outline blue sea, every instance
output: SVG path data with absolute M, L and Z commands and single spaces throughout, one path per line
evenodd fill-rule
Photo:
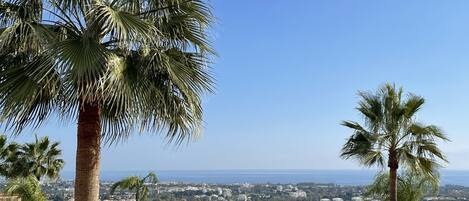
M 259 184 L 263 183 L 286 184 L 290 184 L 307 182 L 320 183 L 332 183 L 342 185 L 366 185 L 370 183 L 377 172 L 376 170 L 189 170 L 163 170 L 159 171 L 155 171 L 161 181 L 166 182 L 177 181 L 175 182 L 198 183 L 223 184 L 246 183 Z M 455 171 L 445 170 L 441 172 L 441 184 L 444 185 L 450 184 L 455 185 L 469 186 L 469 171 Z M 105 171 L 101 173 L 101 180 L 106 181 L 115 181 L 123 178 L 127 176 L 140 175 L 145 175 L 149 171 Z M 72 180 L 74 177 L 74 172 L 64 172 L 61 179 Z

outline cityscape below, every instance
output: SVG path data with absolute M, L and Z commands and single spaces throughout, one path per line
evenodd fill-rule
M 367 188 L 374 178 L 377 170 L 170 170 L 158 171 L 159 182 L 155 184 L 147 184 L 151 189 L 148 194 L 148 200 L 166 200 L 170 201 L 177 200 L 212 201 L 219 200 L 252 201 L 261 200 L 294 201 L 305 201 L 309 200 L 320 201 L 378 201 L 377 199 L 371 198 L 366 195 Z M 425 196 L 424 201 L 458 201 L 469 200 L 469 171 L 443 170 L 441 174 L 441 182 L 438 194 Z M 101 176 L 100 199 L 107 201 L 135 201 L 133 192 L 127 190 L 110 193 L 114 183 L 130 175 L 143 177 L 149 171 L 102 171 Z M 74 192 L 73 183 L 73 172 L 64 171 L 58 181 L 46 182 L 42 185 L 48 200 L 59 201 L 65 200 L 72 201 Z

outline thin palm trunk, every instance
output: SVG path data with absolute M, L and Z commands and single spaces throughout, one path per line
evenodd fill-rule
M 397 177 L 398 161 L 396 157 L 396 153 L 395 152 L 391 152 L 389 156 L 389 161 L 390 175 L 389 173 L 390 181 L 389 191 L 390 195 L 390 201 L 397 201 Z
M 136 201 L 137 201 L 141 200 L 139 198 L 139 187 L 137 187 L 136 194 Z
M 390 171 L 390 201 L 397 201 L 397 169 L 395 168 L 391 168 Z
M 75 201 L 99 201 L 99 180 L 100 158 L 101 125 L 100 124 L 100 106 L 87 103 L 83 103 L 79 110 L 77 140 L 76 170 L 75 183 Z

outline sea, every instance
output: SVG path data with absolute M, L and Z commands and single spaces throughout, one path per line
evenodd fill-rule
M 376 170 L 160 170 L 155 172 L 158 176 L 160 182 L 204 183 L 211 184 L 239 184 L 243 183 L 258 184 L 286 184 L 309 183 L 335 184 L 342 185 L 369 185 L 378 171 Z M 454 185 L 469 186 L 469 171 L 464 170 L 444 170 L 440 172 L 441 185 Z M 101 181 L 116 181 L 128 176 L 142 176 L 151 171 L 103 171 L 101 174 Z M 74 177 L 74 172 L 68 172 L 64 171 L 61 176 L 63 180 L 72 180 Z

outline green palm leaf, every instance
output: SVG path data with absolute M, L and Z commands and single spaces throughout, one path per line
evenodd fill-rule
M 149 174 L 142 178 L 137 176 L 133 176 L 127 177 L 113 184 L 110 189 L 110 195 L 115 194 L 116 190 L 119 189 L 125 189 L 133 191 L 135 191 L 135 196 L 137 201 L 139 201 L 146 200 L 149 192 L 149 186 L 154 185 L 158 182 L 158 179 L 155 173 L 151 172 Z

